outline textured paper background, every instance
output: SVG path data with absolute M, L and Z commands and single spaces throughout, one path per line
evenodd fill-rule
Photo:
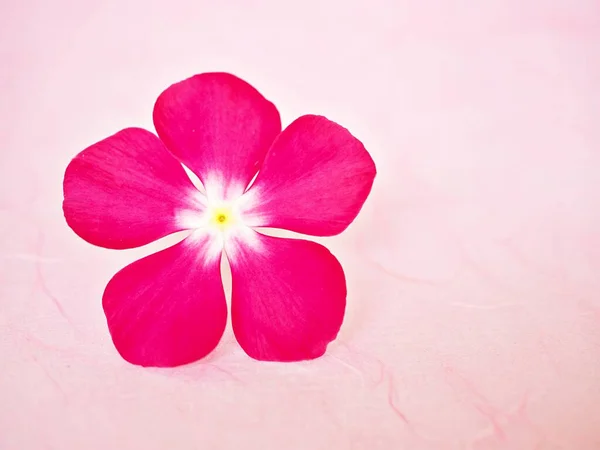
M 600 8 L 596 1 L 424 1 L 420 0 L 320 1 L 147 1 L 3 0 L 0 9 L 0 355 L 0 450 L 190 449 L 589 450 L 600 449 L 600 131 Z M 287 365 L 257 363 L 244 355 L 229 332 L 215 353 L 207 361 L 175 370 L 146 370 L 128 365 L 117 356 L 107 332 L 100 299 L 105 283 L 119 268 L 168 242 L 132 251 L 118 252 L 95 248 L 78 239 L 65 225 L 61 211 L 63 169 L 82 148 L 128 125 L 150 127 L 153 100 L 167 85 L 201 71 L 228 70 L 248 80 L 279 107 L 285 125 L 302 113 L 321 113 L 349 128 L 369 149 L 380 168 L 374 189 L 359 219 L 341 236 L 323 240 L 344 264 L 349 284 L 349 310 L 339 338 L 320 361 Z

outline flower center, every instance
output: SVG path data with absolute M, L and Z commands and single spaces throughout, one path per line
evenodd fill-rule
M 219 206 L 215 207 L 212 207 L 209 212 L 209 218 L 210 224 L 219 230 L 224 231 L 229 228 L 233 225 L 238 222 L 235 212 L 231 206 Z

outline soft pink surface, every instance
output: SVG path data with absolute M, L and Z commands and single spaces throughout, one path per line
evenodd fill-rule
M 600 447 L 600 207 L 600 132 L 600 8 L 593 1 L 502 1 L 469 3 L 453 1 L 289 2 L 76 2 L 3 2 L 0 11 L 0 196 L 0 355 L 0 449 L 289 449 L 534 450 L 593 450 Z M 344 266 L 348 283 L 347 316 L 338 338 L 320 360 L 300 364 L 270 364 L 253 361 L 235 344 L 230 327 L 215 353 L 203 362 L 176 370 L 144 369 L 126 364 L 111 345 L 100 298 L 110 277 L 129 262 L 167 244 L 120 252 L 94 248 L 74 235 L 61 216 L 62 179 L 66 165 L 79 150 L 129 125 L 152 128 L 151 108 L 158 94 L 168 85 L 198 72 L 223 70 L 241 75 L 279 107 L 284 126 L 304 113 L 317 113 L 343 124 L 367 146 L 380 172 L 371 195 L 357 221 L 340 237 L 322 239 Z

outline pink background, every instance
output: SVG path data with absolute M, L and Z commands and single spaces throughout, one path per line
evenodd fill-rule
M 600 128 L 600 5 L 595 1 L 450 0 L 276 1 L 147 1 L 3 0 L 0 11 L 0 450 L 74 449 L 227 449 L 600 450 Z M 128 125 L 152 128 L 151 113 L 156 96 L 171 83 L 202 71 L 229 71 L 249 81 L 279 107 L 285 124 L 304 113 L 320 113 L 348 127 L 368 147 L 380 170 L 374 189 L 359 219 L 341 236 L 322 240 L 344 264 L 349 285 L 348 314 L 340 335 L 321 360 L 298 364 L 267 364 L 250 360 L 236 344 L 230 329 L 215 353 L 203 362 L 173 370 L 140 369 L 120 360 L 110 340 L 99 300 L 106 282 L 121 267 L 175 239 L 122 253 L 91 247 L 67 228 L 61 210 L 63 172 L 70 158 L 86 146 Z

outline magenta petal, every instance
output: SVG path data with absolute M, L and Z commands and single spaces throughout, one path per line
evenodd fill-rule
M 325 247 L 311 241 L 269 237 L 253 231 L 250 241 L 228 242 L 226 249 L 232 272 L 232 324 L 235 335 L 240 345 L 249 356 L 259 360 L 282 361 L 296 361 L 313 359 L 323 355 L 329 342 L 335 339 L 343 320 L 346 301 L 346 286 L 344 272 L 338 261 Z
M 220 253 L 211 252 L 209 239 L 191 236 L 176 245 L 137 261 L 118 272 L 108 283 L 103 296 L 103 306 L 114 345 L 122 357 L 130 363 L 143 366 L 170 367 L 181 365 L 201 359 L 216 347 L 224 331 L 227 317 L 227 308 L 220 273 Z
M 204 73 L 174 84 L 165 90 L 156 101 L 153 116 L 157 133 L 171 151 L 200 178 L 210 196 L 236 196 L 241 194 L 258 170 L 270 145 L 281 130 L 280 118 L 276 107 L 245 81 L 226 73 Z
M 143 129 L 131 128 L 121 131 L 85 149 L 72 160 L 66 169 L 63 186 L 64 192 L 63 211 L 68 224 L 80 237 L 93 244 L 104 247 L 118 249 L 131 248 L 143 245 L 185 228 L 177 217 L 181 214 L 200 214 L 202 207 L 193 199 L 200 194 L 193 185 L 181 165 L 169 152 L 157 136 Z
M 280 134 L 269 151 L 255 182 L 247 194 L 252 200 L 249 208 L 245 211 L 246 223 L 251 226 L 282 228 L 301 233 L 319 236 L 330 236 L 342 232 L 357 216 L 371 189 L 376 173 L 376 169 L 373 161 L 361 142 L 351 135 L 349 131 L 324 117 L 308 115 L 297 119 Z

